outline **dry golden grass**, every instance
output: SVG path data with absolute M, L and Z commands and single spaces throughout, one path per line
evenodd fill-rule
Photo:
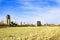
M 4 28 L 0 28 L 0 40 L 60 40 L 60 27 L 56 26 L 58 27 L 51 27 L 45 26 L 47 27 L 12 27 Z

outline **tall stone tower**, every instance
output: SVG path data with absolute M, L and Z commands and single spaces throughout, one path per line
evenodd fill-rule
M 41 21 L 37 21 L 37 26 L 41 26 Z
M 10 15 L 7 15 L 6 17 L 6 21 L 7 25 L 10 25 Z

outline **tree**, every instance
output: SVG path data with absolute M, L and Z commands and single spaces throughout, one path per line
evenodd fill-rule
M 13 22 L 12 23 L 11 21 L 10 26 L 17 26 L 17 24 Z

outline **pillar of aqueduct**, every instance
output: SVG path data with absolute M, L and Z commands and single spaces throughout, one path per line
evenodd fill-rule
M 41 26 L 41 21 L 37 21 L 37 26 Z
M 10 15 L 7 15 L 6 17 L 6 21 L 7 25 L 10 25 Z

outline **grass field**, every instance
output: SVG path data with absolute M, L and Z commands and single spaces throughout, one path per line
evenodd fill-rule
M 60 40 L 60 27 L 56 26 L 58 27 L 49 27 L 45 26 L 47 27 L 10 27 L 4 28 L 0 28 L 0 40 Z

